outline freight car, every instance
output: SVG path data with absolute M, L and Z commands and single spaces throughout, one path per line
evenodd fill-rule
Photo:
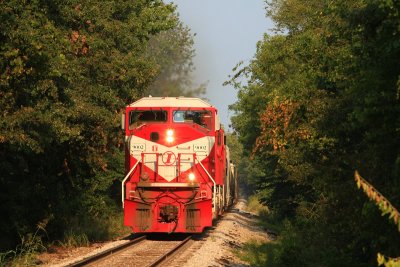
M 216 108 L 199 98 L 173 97 L 145 97 L 127 106 L 121 122 L 125 133 L 125 171 L 126 175 L 122 183 L 122 202 L 124 210 L 124 224 L 130 227 L 134 233 L 145 232 L 162 232 L 197 233 L 202 232 L 204 228 L 212 225 L 212 221 L 220 215 L 236 199 L 237 183 L 234 166 L 229 159 L 229 149 L 226 145 L 226 139 Z

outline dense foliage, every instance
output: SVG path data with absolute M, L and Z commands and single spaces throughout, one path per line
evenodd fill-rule
M 256 56 L 249 65 L 238 71 L 231 82 L 237 86 L 239 101 L 230 107 L 237 112 L 232 124 L 238 133 L 246 154 L 252 159 L 247 169 L 248 183 L 257 193 L 261 201 L 269 206 L 283 225 L 281 242 L 274 246 L 268 246 L 267 263 L 273 266 L 368 266 L 375 265 L 377 252 L 392 257 L 400 255 L 400 236 L 397 232 L 397 228 L 381 218 L 379 210 L 356 190 L 352 177 L 356 169 L 396 206 L 400 206 L 400 88 L 400 3 L 396 1 L 370 1 L 366 0 L 344 1 L 326 1 L 272 0 L 267 2 L 267 11 L 276 24 L 276 35 L 267 35 L 258 43 Z M 236 78 L 243 75 L 248 78 L 248 84 L 240 84 Z
M 158 0 L 116 1 L 43 1 L 39 0 L 29 1 L 8 0 L 0 2 L 0 205 L 0 250 L 12 248 L 28 233 L 35 233 L 39 229 L 47 230 L 45 237 L 53 240 L 82 230 L 89 239 L 99 238 L 110 229 L 103 223 L 118 211 L 120 204 L 120 182 L 124 170 L 121 149 L 123 139 L 119 127 L 121 109 L 127 104 L 148 93 L 150 85 L 163 73 L 164 77 L 170 75 L 178 78 L 177 84 L 188 83 L 190 71 L 185 66 L 191 66 L 192 52 L 186 53 L 183 58 L 164 57 L 161 52 L 168 49 L 176 55 L 181 48 L 191 51 L 192 38 L 188 30 L 180 24 L 173 5 Z M 170 30 L 180 37 L 170 41 L 157 37 Z M 170 65 L 182 66 L 187 72 L 176 74 Z M 184 94 L 184 88 L 170 94 Z M 159 50 L 156 58 L 150 51 Z

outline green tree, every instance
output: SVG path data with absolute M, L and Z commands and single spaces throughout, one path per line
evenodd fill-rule
M 199 97 L 205 93 L 205 88 L 206 84 L 202 84 L 198 87 L 194 87 L 192 73 L 194 69 L 193 60 L 195 54 L 193 38 L 189 28 L 181 23 L 178 23 L 176 27 L 167 31 L 164 31 L 152 37 L 149 42 L 148 51 L 149 56 L 159 67 L 158 74 L 155 79 L 146 91 L 146 93 L 155 96 L 195 96 Z
M 165 4 L 160 0 L 118 1 L 17 1 L 9 0 L 0 2 L 0 96 L 0 178 L 1 196 L 0 248 L 5 249 L 14 247 L 20 236 L 33 231 L 38 223 L 48 221 L 47 232 L 50 239 L 60 238 L 69 228 L 84 224 L 85 219 L 95 232 L 107 231 L 98 222 L 103 218 L 109 216 L 118 194 L 112 187 L 123 175 L 122 156 L 120 150 L 122 143 L 119 128 L 119 112 L 124 105 L 140 97 L 159 73 L 158 64 L 147 53 L 148 41 L 159 32 L 177 28 L 178 19 L 171 4 Z
M 254 168 L 253 175 L 248 177 L 250 183 L 254 185 L 262 201 L 269 204 L 281 217 L 287 219 L 282 233 L 282 241 L 273 254 L 274 264 L 284 266 L 367 266 L 376 262 L 375 255 L 379 250 L 386 255 L 398 255 L 399 236 L 379 218 L 379 212 L 357 195 L 349 178 L 356 168 L 373 176 L 386 178 L 371 180 L 398 206 L 400 200 L 396 192 L 400 189 L 399 156 L 400 142 L 398 132 L 400 119 L 399 92 L 400 65 L 398 59 L 400 49 L 398 36 L 400 29 L 398 16 L 400 8 L 398 2 L 344 1 L 308 1 L 306 5 L 300 0 L 268 0 L 268 13 L 276 23 L 276 36 L 266 36 L 258 43 L 256 56 L 250 65 L 240 70 L 231 82 L 237 85 L 239 101 L 232 106 L 236 114 L 232 124 L 239 134 L 247 154 L 252 155 L 253 161 L 250 166 Z M 235 77 L 242 74 L 249 76 L 247 85 L 236 84 Z

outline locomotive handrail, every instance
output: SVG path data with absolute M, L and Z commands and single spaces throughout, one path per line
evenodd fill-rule
M 126 181 L 129 177 L 133 171 L 141 161 L 141 159 L 136 162 L 136 163 L 131 169 L 125 177 L 122 182 L 122 207 L 124 207 L 125 193 L 125 183 Z
M 203 165 L 197 158 L 196 156 L 195 158 L 200 165 L 201 166 L 208 176 L 212 181 L 214 185 L 213 188 L 213 209 L 214 211 L 216 207 L 215 203 L 216 205 L 215 201 L 216 197 L 216 183 L 215 181 Z

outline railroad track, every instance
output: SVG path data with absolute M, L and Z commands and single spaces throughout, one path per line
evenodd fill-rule
M 141 236 L 124 244 L 110 249 L 72 264 L 68 267 L 89 266 L 117 266 L 132 266 L 149 267 L 165 265 L 168 261 L 174 258 L 175 254 L 189 247 L 194 241 L 191 236 L 188 236 L 182 240 L 158 240 L 146 239 L 146 236 Z

